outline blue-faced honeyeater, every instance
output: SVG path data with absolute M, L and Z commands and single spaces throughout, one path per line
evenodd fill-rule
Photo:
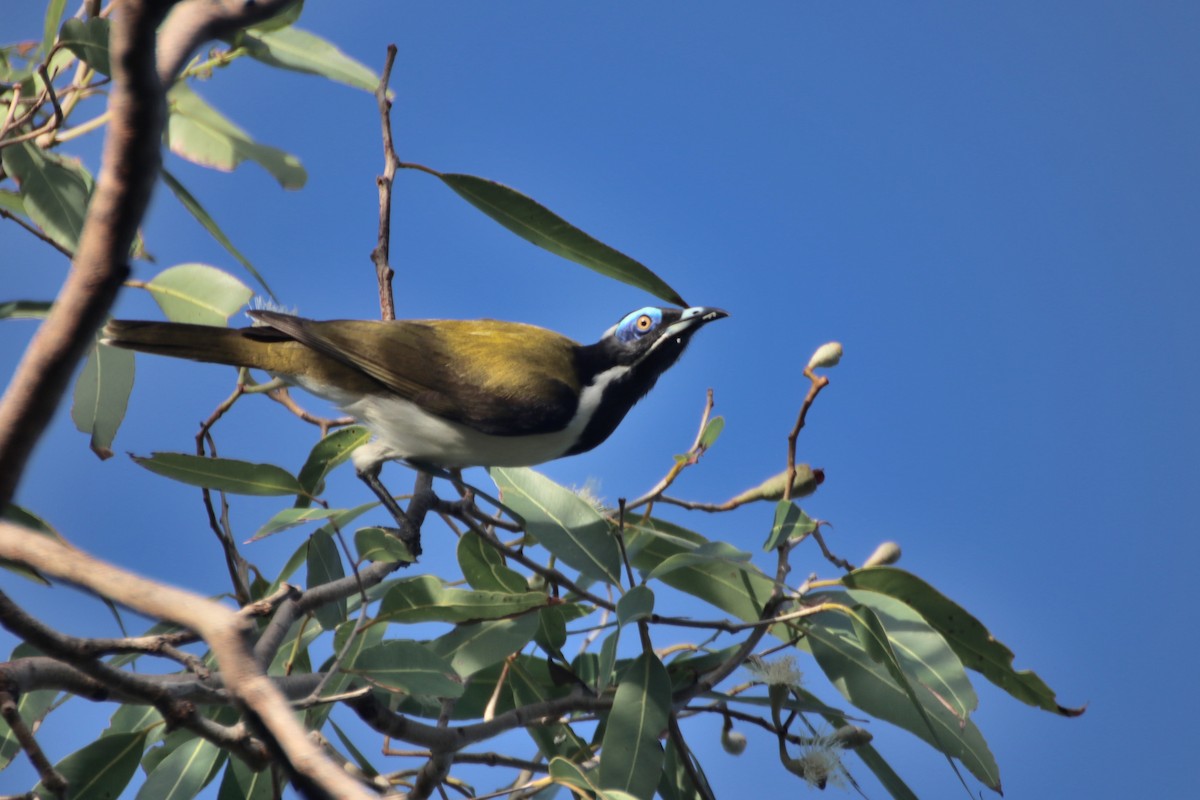
M 254 326 L 234 329 L 166 322 L 111 321 L 101 336 L 106 344 L 145 352 L 264 370 L 337 405 L 370 430 L 374 438 L 351 456 L 360 474 L 375 473 L 384 461 L 396 459 L 439 468 L 531 465 L 590 450 L 604 441 L 665 371 L 678 360 L 693 334 L 708 322 L 728 316 L 723 310 L 701 307 L 682 309 L 646 307 L 625 315 L 594 344 L 582 345 L 558 333 L 531 325 L 491 320 L 315 321 L 275 311 L 249 311 Z

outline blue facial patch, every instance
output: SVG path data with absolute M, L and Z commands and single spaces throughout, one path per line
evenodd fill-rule
M 623 343 L 633 341 L 657 329 L 662 321 L 661 309 L 653 307 L 645 307 L 627 315 L 617 324 L 615 332 L 616 338 Z

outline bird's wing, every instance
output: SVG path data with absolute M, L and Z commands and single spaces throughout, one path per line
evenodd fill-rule
M 253 311 L 253 317 L 299 342 L 371 377 L 389 392 L 420 405 L 429 412 L 489 434 L 521 435 L 559 430 L 569 422 L 575 411 L 578 386 L 573 358 L 574 342 L 556 333 L 528 325 L 487 320 L 469 321 L 354 321 L 318 322 L 286 314 Z

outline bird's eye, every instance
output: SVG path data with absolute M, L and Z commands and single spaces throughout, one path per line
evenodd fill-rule
M 656 330 L 662 320 L 661 310 L 653 307 L 646 307 L 626 315 L 618 324 L 615 329 L 616 338 L 623 342 L 632 342 Z
M 653 325 L 653 321 L 649 315 L 642 314 L 644 315 L 639 316 L 636 322 L 636 327 L 639 332 L 645 332 L 651 329 Z

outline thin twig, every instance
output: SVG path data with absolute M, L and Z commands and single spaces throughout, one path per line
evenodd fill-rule
M 396 44 L 389 44 L 384 68 L 374 93 L 381 119 L 384 160 L 384 172 L 376 180 L 379 198 L 379 224 L 377 244 L 370 256 L 376 269 L 381 315 L 383 320 L 395 320 L 395 312 L 392 282 L 394 271 L 390 265 L 390 231 L 393 183 L 399 160 L 395 151 L 390 118 L 391 102 L 388 98 L 388 87 L 391 72 L 397 52 Z
M 787 470 L 784 488 L 784 500 L 790 500 L 796 471 L 795 464 L 796 445 L 799 434 L 805 423 L 807 414 L 820 391 L 830 383 L 825 375 L 816 375 L 811 366 L 806 366 L 803 373 L 812 382 L 797 417 L 796 423 L 788 437 L 787 462 Z
M 16 698 L 7 691 L 0 690 L 0 716 L 8 725 L 10 730 L 31 763 L 37 771 L 43 786 L 58 797 L 65 797 L 68 786 L 66 778 L 56 770 L 45 755 L 32 732 L 21 717 Z
M 714 405 L 714 398 L 713 391 L 710 387 L 707 392 L 705 405 L 702 414 L 700 425 L 695 439 L 687 453 L 687 457 L 676 461 L 664 477 L 650 490 L 642 496 L 628 504 L 628 509 L 633 510 L 647 504 L 652 504 L 675 480 L 686 467 L 696 463 L 704 451 L 701 447 L 701 439 L 707 427 L 710 415 Z M 651 509 L 647 509 L 646 516 L 650 513 Z

